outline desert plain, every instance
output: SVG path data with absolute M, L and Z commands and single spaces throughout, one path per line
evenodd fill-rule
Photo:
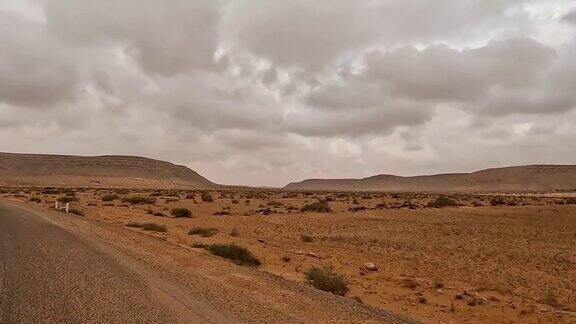
M 570 323 L 576 320 L 576 192 L 484 193 L 368 192 L 277 190 L 234 188 L 215 190 L 88 188 L 64 187 L 6 187 L 0 188 L 0 199 L 54 212 L 55 202 L 70 204 L 70 217 L 78 217 L 99 225 L 114 228 L 118 236 L 127 233 L 153 237 L 173 248 L 185 247 L 190 255 L 204 254 L 215 259 L 204 247 L 214 244 L 234 244 L 246 249 L 260 261 L 254 268 L 292 281 L 307 282 L 306 273 L 312 267 L 329 267 L 345 281 L 347 289 L 342 298 L 384 309 L 424 322 L 443 323 L 479 322 L 494 323 L 520 322 L 529 323 L 549 322 Z M 140 249 L 161 259 L 171 253 L 165 249 L 142 245 Z M 190 214 L 181 215 L 178 211 L 189 210 Z

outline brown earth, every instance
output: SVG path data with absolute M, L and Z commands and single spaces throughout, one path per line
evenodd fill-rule
M 352 323 L 415 323 L 380 309 L 361 304 L 353 300 L 321 292 L 303 284 L 286 280 L 250 267 L 244 267 L 168 242 L 161 237 L 150 236 L 136 231 L 127 231 L 124 227 L 90 218 L 77 217 L 56 211 L 44 210 L 39 206 L 25 206 L 11 199 L 7 201 L 2 199 L 0 205 L 0 322 L 5 323 L 306 323 L 329 322 Z
M 92 157 L 60 155 L 34 154 L 0 153 L 0 185 L 25 185 L 95 187 L 122 187 L 145 188 L 215 188 L 216 185 L 189 168 L 171 163 L 142 157 L 124 156 L 96 156 Z
M 544 322 L 573 323 L 576 319 L 576 200 L 574 193 L 526 194 L 452 194 L 355 192 L 310 192 L 247 190 L 201 191 L 179 190 L 147 190 L 4 188 L 0 197 L 33 204 L 38 208 L 51 209 L 58 198 L 72 197 L 71 207 L 84 215 L 84 219 L 108 225 L 119 233 L 138 233 L 158 238 L 174 246 L 188 248 L 189 253 L 206 255 L 206 251 L 195 247 L 218 243 L 233 243 L 246 248 L 262 261 L 258 270 L 298 282 L 306 283 L 305 272 L 312 267 L 330 266 L 345 278 L 350 291 L 345 295 L 366 304 L 388 310 L 427 322 L 459 323 L 468 321 L 490 323 L 539 323 Z M 166 226 L 167 232 L 156 232 L 125 226 L 131 223 L 153 223 Z M 302 212 L 301 207 L 320 200 L 330 208 L 330 212 Z M 174 218 L 170 215 L 173 208 L 188 208 L 194 215 L 190 218 Z M 212 236 L 189 235 L 188 230 L 199 227 L 215 229 Z M 131 204 L 125 197 L 141 196 L 155 199 L 145 204 Z M 102 196 L 116 192 L 119 198 L 102 202 Z M 163 248 L 142 247 L 148 253 L 162 253 Z M 39 203 L 28 202 L 32 197 L 40 199 Z
M 523 191 L 576 190 L 576 165 L 530 165 L 488 169 L 470 173 L 459 173 L 404 177 L 392 175 L 378 175 L 361 179 L 311 179 L 288 184 L 284 189 L 313 190 L 353 190 L 376 191 L 433 191 L 437 192 L 456 191 Z

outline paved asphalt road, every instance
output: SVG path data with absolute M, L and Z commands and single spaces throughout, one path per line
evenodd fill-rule
M 32 213 L 10 207 L 0 205 L 0 323 L 45 322 L 59 323 L 100 322 L 117 323 L 140 322 L 175 322 L 173 315 L 149 292 L 142 288 L 142 284 L 136 275 L 123 268 L 112 259 L 76 236 Z

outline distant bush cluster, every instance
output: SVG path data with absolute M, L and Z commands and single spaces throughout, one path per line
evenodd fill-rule
M 213 202 L 214 200 L 211 194 L 208 192 L 203 191 L 202 193 L 201 191 L 201 198 L 203 202 Z
M 329 204 L 327 201 L 322 200 L 313 203 L 304 205 L 301 209 L 302 212 L 313 212 L 326 213 L 331 211 Z
M 115 194 L 108 194 L 101 197 L 101 200 L 105 202 L 108 202 L 120 199 L 119 195 Z
M 428 207 L 437 208 L 450 207 L 454 207 L 458 206 L 458 204 L 454 199 L 446 197 L 439 197 L 428 203 Z
M 502 206 L 506 205 L 506 200 L 502 197 L 493 197 L 492 199 L 491 197 L 490 204 L 493 206 Z

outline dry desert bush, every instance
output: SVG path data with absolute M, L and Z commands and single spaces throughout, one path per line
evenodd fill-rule
M 170 213 L 175 218 L 188 218 L 192 217 L 192 213 L 189 209 L 185 208 L 173 208 Z
M 345 279 L 343 275 L 335 273 L 331 266 L 325 266 L 321 267 L 312 267 L 306 271 L 306 278 L 309 283 L 317 289 L 333 293 L 334 294 L 344 296 L 349 290 Z
M 218 233 L 218 229 L 214 228 L 195 227 L 191 229 L 188 232 L 189 235 L 199 235 L 203 237 L 210 237 L 215 235 Z
M 138 223 L 132 222 L 125 225 L 128 227 L 140 228 L 147 231 L 164 232 L 168 231 L 167 230 L 166 226 L 155 224 L 157 223 Z
M 208 245 L 202 244 L 197 244 L 194 246 L 206 249 L 213 254 L 217 256 L 231 260 L 235 263 L 240 265 L 257 266 L 261 265 L 261 261 L 250 252 L 246 248 L 238 246 L 234 244 L 212 244 Z
M 326 213 L 331 211 L 330 208 L 329 203 L 326 201 L 321 200 L 316 202 L 304 205 L 301 209 L 302 212 L 313 212 Z

